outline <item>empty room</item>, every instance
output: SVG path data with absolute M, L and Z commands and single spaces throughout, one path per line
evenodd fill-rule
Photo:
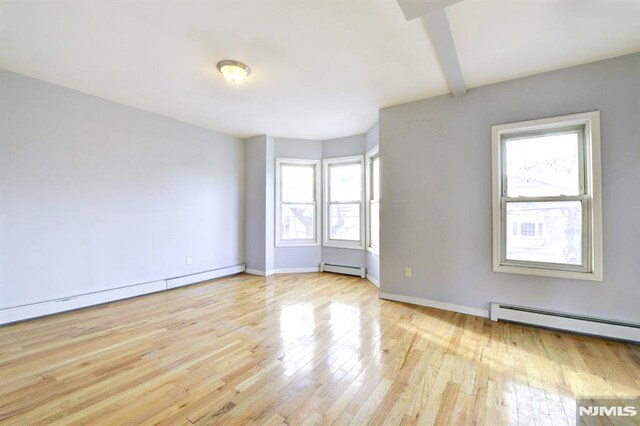
M 0 425 L 67 424 L 108 425 L 640 425 L 640 0 L 0 0 Z

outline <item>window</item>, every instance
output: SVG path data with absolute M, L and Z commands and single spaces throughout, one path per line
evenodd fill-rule
M 378 148 L 375 148 L 366 155 L 367 170 L 366 183 L 366 196 L 368 204 L 367 217 L 367 249 L 375 254 L 379 254 L 379 223 L 380 187 L 380 164 Z
M 324 218 L 324 245 L 327 246 L 358 249 L 364 249 L 364 182 L 363 178 L 364 160 L 362 155 L 358 156 L 324 160 L 324 201 L 325 205 Z
M 493 160 L 493 243 L 494 271 L 581 279 L 602 280 L 602 259 L 599 112 L 593 112 L 503 125 L 492 126 Z
M 276 246 L 296 246 L 319 245 L 319 210 L 320 206 L 316 199 L 319 192 L 319 160 L 279 159 L 276 162 Z

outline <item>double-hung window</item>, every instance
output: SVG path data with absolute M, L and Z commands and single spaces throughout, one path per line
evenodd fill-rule
M 592 112 L 554 118 L 492 126 L 493 160 L 493 245 L 494 271 L 581 279 L 602 280 L 602 255 L 599 112 Z
M 320 205 L 318 201 L 319 188 L 320 184 L 319 170 L 320 160 L 289 159 L 279 158 L 276 161 L 276 246 L 298 246 L 319 245 L 319 227 Z
M 358 249 L 365 249 L 365 235 L 364 228 L 365 209 L 364 202 L 364 182 L 363 178 L 364 164 L 364 156 L 356 156 L 324 160 L 324 246 Z
M 379 253 L 380 229 L 379 225 L 380 221 L 379 215 L 380 207 L 380 162 L 378 148 L 376 147 L 366 155 L 367 174 L 366 179 L 366 196 L 368 204 L 367 217 L 367 249 L 375 254 Z

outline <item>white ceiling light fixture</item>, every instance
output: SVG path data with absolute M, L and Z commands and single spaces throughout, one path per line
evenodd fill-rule
M 238 61 L 232 60 L 223 60 L 217 63 L 217 67 L 220 72 L 225 78 L 233 83 L 237 83 L 245 79 L 249 75 L 251 71 L 249 67 L 243 63 Z

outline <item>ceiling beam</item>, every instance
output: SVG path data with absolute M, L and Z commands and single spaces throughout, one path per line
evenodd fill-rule
M 462 71 L 449 22 L 445 9 L 438 9 L 421 18 L 426 29 L 431 36 L 432 43 L 437 53 L 442 68 L 449 85 L 451 91 L 454 96 L 465 95 L 467 90 Z
M 406 20 L 409 21 L 417 18 L 421 18 L 424 26 L 430 36 L 451 91 L 454 96 L 458 96 L 466 94 L 466 86 L 446 11 L 444 8 L 464 0 L 397 0 Z
M 407 21 L 424 16 L 430 13 L 447 7 L 451 5 L 463 1 L 461 0 L 398 0 L 398 3 Z

